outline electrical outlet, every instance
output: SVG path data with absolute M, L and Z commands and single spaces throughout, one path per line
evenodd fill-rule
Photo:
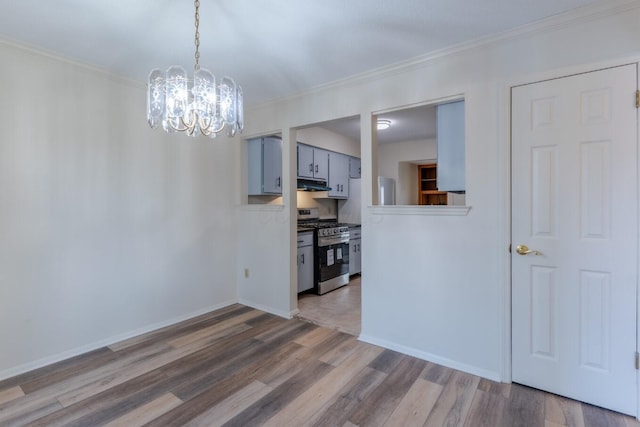
M 250 269 L 246 268 L 244 270 L 244 277 L 247 278 L 249 277 L 249 270 Z

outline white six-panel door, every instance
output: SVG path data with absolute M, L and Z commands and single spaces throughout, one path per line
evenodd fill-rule
M 632 415 L 637 415 L 637 376 L 634 361 L 636 349 L 636 304 L 638 257 L 638 193 L 637 110 L 635 106 L 638 68 L 633 64 L 516 87 L 512 91 L 512 355 L 513 381 Z

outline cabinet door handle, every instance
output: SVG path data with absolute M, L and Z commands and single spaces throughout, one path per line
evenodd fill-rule
M 319 171 L 319 166 L 317 163 L 315 166 L 315 173 L 318 173 Z
M 309 165 L 309 172 L 313 173 L 313 163 L 312 163 L 310 164 Z
M 281 177 L 278 177 L 276 180 L 276 187 L 280 188 L 281 186 Z
M 305 258 L 303 253 L 301 256 L 301 263 L 304 264 L 305 262 Z

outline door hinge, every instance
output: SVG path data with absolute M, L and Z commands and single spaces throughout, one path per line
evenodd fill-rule
M 636 108 L 640 108 L 640 90 L 637 90 L 636 93 Z
M 640 370 L 640 353 L 636 352 L 635 355 L 635 368 L 636 370 Z

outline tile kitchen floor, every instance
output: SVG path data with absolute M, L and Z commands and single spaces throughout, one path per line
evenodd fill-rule
M 359 336 L 361 328 L 361 280 L 360 276 L 354 276 L 347 285 L 323 295 L 305 294 L 300 295 L 298 299 L 298 305 L 299 313 L 296 317 L 306 321 L 353 335 Z

